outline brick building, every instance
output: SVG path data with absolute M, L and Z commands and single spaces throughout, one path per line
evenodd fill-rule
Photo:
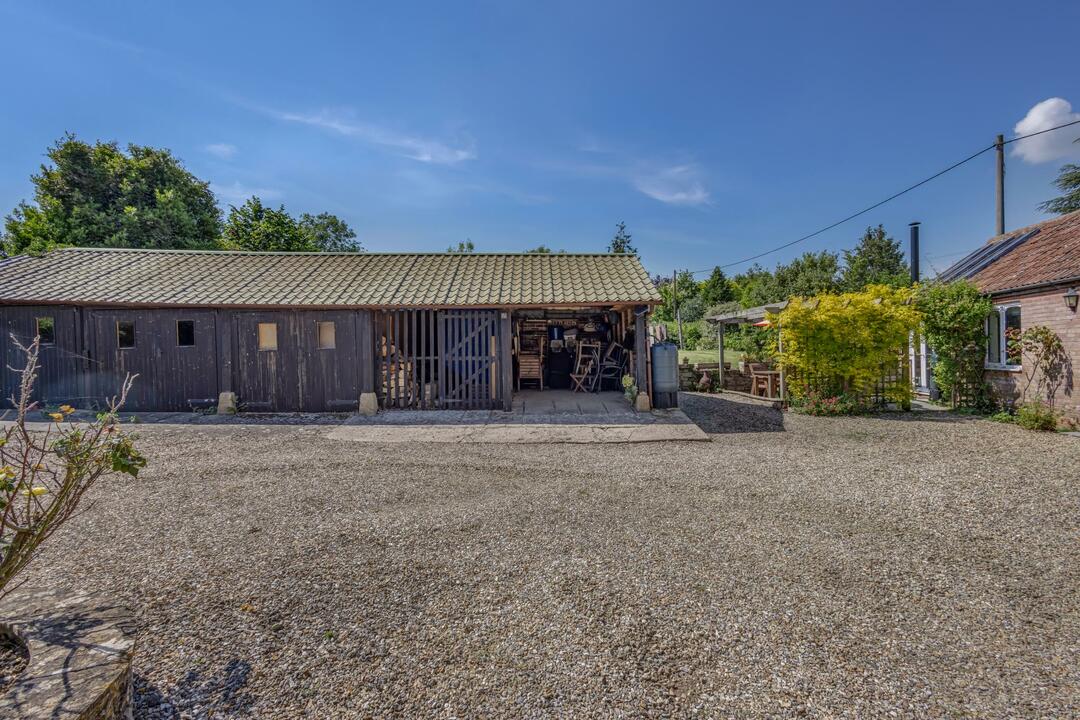
M 987 339 L 986 376 L 1000 399 L 1007 403 L 1018 400 L 1026 382 L 1022 356 L 1017 349 L 1008 345 L 1007 336 L 1037 325 L 1049 326 L 1062 339 L 1069 361 L 1054 397 L 1054 406 L 1065 414 L 1080 418 L 1080 311 L 1077 307 L 1080 290 L 1080 211 L 1078 211 L 992 238 L 983 246 L 955 264 L 938 277 L 943 280 L 969 279 L 990 296 L 995 309 L 987 320 Z

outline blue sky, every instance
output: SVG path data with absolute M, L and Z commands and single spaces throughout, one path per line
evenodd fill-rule
M 619 220 L 625 220 L 650 271 L 668 273 L 675 267 L 706 268 L 782 244 L 885 197 L 992 142 L 996 132 L 1012 136 L 1019 121 L 1036 128 L 1080 112 L 1080 76 L 1076 54 L 1080 3 L 767 3 L 493 2 L 457 3 L 0 2 L 0 63 L 6 79 L 0 119 L 0 207 L 5 213 L 33 192 L 29 181 L 48 145 L 69 130 L 86 140 L 105 139 L 168 147 L 214 188 L 224 206 L 254 193 L 295 213 L 330 211 L 349 221 L 369 250 L 438 250 L 469 237 L 484 251 L 519 251 L 542 244 L 571 251 L 602 251 Z M 988 153 L 955 172 L 856 221 L 763 260 L 768 266 L 804 251 L 850 247 L 867 224 L 881 223 L 905 244 L 909 220 L 923 221 L 924 271 L 942 268 L 994 232 L 993 153 Z M 1080 131 L 1009 152 L 1006 223 L 1012 228 L 1041 219 L 1036 204 L 1054 195 L 1051 182 L 1062 162 L 1080 160 Z

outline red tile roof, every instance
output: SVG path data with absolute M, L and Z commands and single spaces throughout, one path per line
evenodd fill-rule
M 995 244 L 1034 230 L 1039 231 L 1002 257 L 976 273 L 971 279 L 983 292 L 996 293 L 1034 286 L 1073 281 L 1080 277 L 1080 210 L 1059 217 L 1010 232 L 990 239 L 987 244 Z

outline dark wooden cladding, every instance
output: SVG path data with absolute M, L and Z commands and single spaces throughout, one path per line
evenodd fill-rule
M 39 353 L 39 373 L 33 399 L 53 405 L 68 402 L 85 403 L 93 394 L 84 387 L 87 364 L 86 358 L 80 349 L 79 334 L 80 322 L 79 309 L 69 306 L 5 306 L 0 317 L 0 326 L 3 330 L 1 341 L 3 367 L 3 408 L 10 407 L 8 399 L 13 397 L 18 387 L 19 375 L 13 368 L 23 368 L 25 359 L 16 342 L 29 346 L 37 334 L 37 318 L 52 318 L 54 325 L 54 344 L 42 346 Z
M 499 370 L 500 357 L 509 341 L 498 312 L 485 310 L 445 310 L 421 309 L 386 311 L 374 314 L 377 392 L 381 408 L 450 409 L 485 409 L 506 407 L 510 384 Z

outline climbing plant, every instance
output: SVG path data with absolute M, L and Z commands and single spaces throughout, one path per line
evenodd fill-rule
M 932 348 L 936 356 L 933 373 L 935 382 L 952 406 L 984 406 L 988 404 L 988 393 L 983 374 L 986 350 L 985 322 L 992 309 L 991 301 L 966 279 L 948 283 L 930 283 L 919 288 L 916 293 L 916 304 L 922 316 L 922 331 L 928 347 Z
M 919 326 L 921 316 L 913 304 L 911 289 L 872 285 L 863 291 L 839 294 L 823 294 L 808 298 L 792 298 L 785 309 L 771 319 L 780 329 L 779 358 L 792 379 L 788 391 L 795 397 L 812 392 L 833 395 L 870 396 L 878 387 L 889 401 L 905 404 L 911 400 L 911 388 L 908 382 L 882 383 L 882 377 L 897 375 L 910 336 Z

